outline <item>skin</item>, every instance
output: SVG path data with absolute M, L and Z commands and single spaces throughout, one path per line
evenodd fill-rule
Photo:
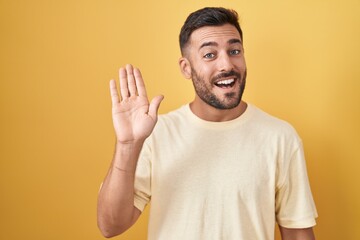
M 116 138 L 116 145 L 113 159 L 107 175 L 99 192 L 98 203 L 98 225 L 104 237 L 112 237 L 120 234 L 125 231 L 135 223 L 141 213 L 134 205 L 134 176 L 139 155 L 145 140 L 152 132 L 157 121 L 158 109 L 164 96 L 157 96 L 149 103 L 145 86 L 139 70 L 130 65 L 119 70 L 120 94 L 117 90 L 116 81 L 110 80 L 110 91 L 112 102 L 112 115 Z M 190 38 L 190 44 L 186 47 L 184 56 L 179 59 L 179 64 L 181 71 L 185 78 L 192 79 L 196 94 L 194 100 L 190 103 L 190 107 L 194 114 L 207 121 L 227 121 L 237 118 L 246 111 L 247 104 L 241 100 L 246 80 L 246 66 L 241 38 L 234 26 L 227 24 L 222 26 L 203 27 L 194 31 Z M 291 229 L 280 227 L 282 239 L 287 240 L 315 240 L 312 228 L 304 229 Z M 217 86 L 217 81 L 235 79 L 234 83 L 226 88 Z
M 285 240 L 315 240 L 315 236 L 312 228 L 296 229 L 292 229 L 286 228 L 279 226 L 281 234 L 282 239 Z
M 120 234 L 125 231 L 136 222 L 141 213 L 134 205 L 134 177 L 138 158 L 145 139 L 150 135 L 157 121 L 157 111 L 164 96 L 157 96 L 149 103 L 143 79 L 139 70 L 128 65 L 124 68 L 120 68 L 119 74 L 120 82 L 120 96 L 117 89 L 115 80 L 110 80 L 110 91 L 112 102 L 112 113 L 113 123 L 116 135 L 116 145 L 113 159 L 107 175 L 99 192 L 98 201 L 98 226 L 102 233 L 106 237 L 112 237 Z
M 190 37 L 190 44 L 186 47 L 184 56 L 179 59 L 179 63 L 181 71 L 185 78 L 193 80 L 193 84 L 197 94 L 194 100 L 190 105 L 192 111 L 199 117 L 208 121 L 226 121 L 234 119 L 240 116 L 246 109 L 246 103 L 241 100 L 242 92 L 245 86 L 246 76 L 246 65 L 244 56 L 244 52 L 240 35 L 235 27 L 229 24 L 221 26 L 208 26 L 195 30 Z M 222 88 L 216 86 L 216 82 L 225 79 L 235 79 L 235 83 L 232 87 Z M 205 99 L 207 95 L 213 95 L 226 109 L 217 108 L 213 106 Z M 226 76 L 218 78 L 222 75 L 225 75 Z

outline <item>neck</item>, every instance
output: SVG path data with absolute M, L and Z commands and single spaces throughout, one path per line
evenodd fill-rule
M 196 101 L 194 101 L 190 103 L 190 108 L 195 115 L 202 119 L 206 121 L 216 122 L 220 122 L 229 121 L 237 118 L 242 115 L 245 111 L 247 107 L 247 103 L 243 101 L 241 101 L 239 105 L 236 107 L 232 109 L 218 109 L 211 106 L 205 103 L 200 103 Z

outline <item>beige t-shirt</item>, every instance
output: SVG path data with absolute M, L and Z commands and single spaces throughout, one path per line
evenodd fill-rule
M 275 223 L 288 228 L 304 228 L 314 226 L 317 214 L 309 185 L 301 141 L 294 129 L 287 123 L 269 115 L 249 103 L 246 111 L 239 118 L 225 122 L 210 122 L 202 120 L 192 113 L 187 104 L 177 110 L 161 116 L 152 135 L 148 138 L 143 148 L 137 167 L 135 185 L 135 206 L 142 211 L 151 198 L 151 206 L 148 233 L 149 240 L 260 240 L 273 240 Z

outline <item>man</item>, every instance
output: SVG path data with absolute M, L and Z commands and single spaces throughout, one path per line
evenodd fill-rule
M 314 240 L 312 228 L 315 224 L 316 212 L 308 182 L 301 141 L 294 130 L 290 125 L 263 112 L 254 106 L 243 101 L 242 96 L 245 87 L 246 75 L 242 33 L 236 11 L 220 8 L 204 8 L 189 15 L 180 32 L 180 44 L 182 55 L 179 61 L 181 71 L 185 78 L 192 79 L 196 94 L 195 98 L 191 103 L 158 118 L 157 111 L 163 96 L 157 96 L 149 104 L 141 72 L 130 65 L 120 69 L 120 99 L 114 79 L 110 83 L 113 121 L 117 140 L 113 161 L 99 193 L 98 208 L 98 224 L 104 236 L 111 237 L 122 233 L 136 221 L 150 199 L 152 204 L 149 222 L 148 240 L 162 240 L 177 239 L 181 240 L 238 239 L 248 240 L 255 239 L 274 239 L 275 222 L 279 223 L 282 239 L 288 240 Z

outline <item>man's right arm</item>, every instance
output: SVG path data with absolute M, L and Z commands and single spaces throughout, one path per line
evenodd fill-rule
M 99 193 L 98 204 L 98 225 L 102 233 L 106 237 L 110 237 L 118 235 L 127 230 L 130 226 L 136 222 L 141 213 L 138 209 L 134 207 L 134 179 L 137 159 L 142 146 L 142 143 L 124 145 L 117 142 L 115 149 L 114 158 Z
M 116 83 L 113 79 L 110 83 L 110 90 L 112 102 L 112 112 L 113 122 L 117 140 L 113 159 L 107 175 L 99 192 L 98 203 L 98 225 L 102 233 L 106 237 L 112 237 L 120 234 L 128 229 L 131 225 L 135 223 L 141 213 L 134 205 L 134 185 L 136 166 L 144 141 L 151 133 L 157 121 L 157 112 L 163 97 L 161 96 L 156 97 L 149 103 L 147 97 L 145 86 L 139 70 L 135 69 L 129 64 L 124 68 L 120 68 L 120 88 L 121 100 L 116 87 Z

